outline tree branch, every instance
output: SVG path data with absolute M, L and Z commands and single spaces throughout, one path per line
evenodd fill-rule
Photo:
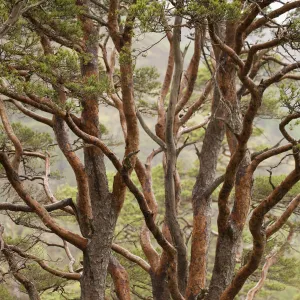
M 77 273 L 69 273 L 58 270 L 51 267 L 47 264 L 41 259 L 31 254 L 26 253 L 16 246 L 10 245 L 6 245 L 10 250 L 16 253 L 20 256 L 24 258 L 33 260 L 34 261 L 39 264 L 41 268 L 50 273 L 58 277 L 63 278 L 70 280 L 80 280 L 81 275 Z
M 12 142 L 15 148 L 15 152 L 14 157 L 12 161 L 12 166 L 15 171 L 18 172 L 19 166 L 21 161 L 23 150 L 23 148 L 18 138 L 15 134 L 10 124 L 3 101 L 1 99 L 0 102 L 0 115 L 6 133 L 8 137 Z
M 72 244 L 82 250 L 86 247 L 87 241 L 86 239 L 59 226 L 43 206 L 31 197 L 25 190 L 19 178 L 19 175 L 15 172 L 10 163 L 7 157 L 7 155 L 0 151 L 0 162 L 3 166 L 6 172 L 7 177 L 9 181 L 17 193 L 24 201 L 40 218 L 46 227 L 50 229 L 51 231 Z
M 0 210 L 7 210 L 17 212 L 35 212 L 35 209 L 32 208 L 26 205 L 15 204 L 9 203 L 0 203 Z M 62 209 L 68 206 L 73 207 L 74 207 L 74 204 L 71 197 L 66 199 L 62 200 L 52 204 L 46 205 L 43 206 L 43 207 L 47 212 L 51 212 L 55 211 L 59 209 Z
M 114 243 L 113 242 L 111 249 L 112 247 L 112 250 L 121 255 L 130 261 L 133 262 L 138 265 L 144 270 L 148 273 L 150 272 L 150 265 L 144 260 L 140 257 L 133 254 L 131 252 L 124 248 Z
M 22 113 L 31 118 L 37 121 L 45 124 L 51 127 L 53 127 L 53 122 L 52 120 L 35 113 L 32 111 L 26 108 L 20 103 L 17 101 L 13 99 L 8 100 L 15 105 Z
M 162 140 L 152 132 L 145 122 L 141 114 L 137 108 L 136 115 L 137 113 L 137 117 L 141 125 L 144 130 L 149 136 L 154 141 L 163 149 L 167 148 L 166 147 L 166 146 L 163 140 Z

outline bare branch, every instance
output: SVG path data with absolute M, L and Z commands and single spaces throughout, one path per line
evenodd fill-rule
M 254 22 L 245 30 L 245 34 L 246 36 L 250 34 L 250 33 L 266 24 L 269 20 L 274 19 L 282 15 L 287 12 L 296 8 L 300 7 L 300 1 L 291 1 L 293 2 L 286 3 L 279 8 L 272 11 L 264 17 L 260 18 Z
M 17 101 L 13 99 L 10 99 L 10 100 L 22 113 L 31 118 L 37 121 L 45 124 L 51 127 L 53 127 L 53 122 L 52 120 L 35 113 L 32 111 L 26 108 L 20 103 Z
M 16 253 L 20 256 L 24 258 L 33 260 L 41 266 L 41 268 L 50 273 L 58 277 L 67 279 L 72 280 L 80 280 L 81 275 L 77 273 L 69 273 L 58 270 L 51 267 L 46 264 L 45 261 L 31 254 L 26 253 L 16 246 L 11 245 L 7 245 L 8 248 Z
M 148 273 L 150 272 L 150 265 L 144 260 L 140 257 L 133 254 L 128 250 L 114 243 L 112 245 L 112 250 L 121 255 L 130 261 L 131 261 L 137 264 L 138 265 Z
M 13 187 L 18 194 L 30 208 L 34 210 L 34 211 L 40 218 L 46 227 L 53 231 L 57 235 L 66 240 L 75 246 L 83 250 L 86 246 L 87 240 L 82 237 L 63 228 L 58 225 L 43 206 L 31 197 L 25 190 L 20 180 L 18 174 L 14 170 L 11 165 L 8 159 L 6 154 L 0 152 L 0 162 L 3 166 L 6 172 L 7 177 Z
M 260 86 L 265 89 L 271 85 L 272 84 L 279 81 L 288 73 L 298 68 L 300 68 L 300 62 L 295 62 L 297 63 L 290 64 L 284 67 L 279 71 L 269 78 L 260 83 Z
M 267 239 L 279 230 L 284 225 L 295 210 L 299 205 L 300 203 L 300 194 L 298 194 L 289 204 L 283 214 L 271 225 L 267 227 L 266 232 L 266 237 Z
M 149 136 L 154 141 L 162 148 L 165 149 L 166 147 L 166 146 L 163 140 L 162 140 L 152 132 L 150 128 L 148 127 L 138 109 L 136 112 L 138 118 L 141 125 L 144 130 Z
M 17 204 L 7 203 L 0 203 L 0 210 L 6 210 L 18 212 L 34 212 L 36 211 L 32 208 L 26 205 Z M 47 212 L 51 212 L 55 211 L 59 209 L 62 209 L 68 206 L 74 207 L 74 204 L 71 197 L 66 199 L 62 200 L 55 203 L 43 206 L 44 208 Z

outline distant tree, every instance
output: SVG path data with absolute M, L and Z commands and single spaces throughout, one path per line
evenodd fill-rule
M 52 286 L 37 286 L 26 261 L 34 262 L 47 272 L 64 280 L 53 283 L 56 289 L 63 286 L 67 280 L 80 281 L 81 300 L 105 300 L 107 271 L 111 276 L 117 298 L 124 300 L 143 296 L 130 284 L 129 267 L 122 266 L 120 257 L 138 265 L 143 271 L 134 275 L 134 281 L 145 272 L 149 276 L 142 283 L 142 288 L 150 284 L 153 299 L 223 299 L 234 299 L 254 272 L 261 266 L 270 238 L 284 226 L 299 204 L 299 194 L 286 197 L 300 179 L 299 142 L 286 127 L 296 123 L 300 116 L 298 86 L 300 62 L 297 58 L 300 39 L 298 13 L 300 1 L 283 2 L 267 0 L 255 1 L 159 1 L 77 0 L 3 1 L 0 6 L 3 13 L 0 52 L 1 72 L 0 95 L 0 116 L 2 121 L 0 139 L 0 163 L 2 198 L 9 200 L 0 204 L 0 209 L 6 211 L 11 220 L 45 236 L 53 234 L 62 239 L 63 244 L 50 243 L 39 236 L 31 234 L 31 240 L 24 242 L 11 240 L 3 234 L 1 248 L 11 273 L 17 281 L 23 285 L 31 299 L 39 299 L 42 292 Z M 119 219 L 128 189 L 140 208 L 132 211 L 143 220 L 139 234 L 140 249 L 139 254 L 112 241 L 119 222 L 126 222 L 125 217 Z M 138 68 L 138 62 L 148 49 L 134 49 L 138 36 L 158 32 L 162 41 L 167 41 L 169 46 L 165 76 L 160 84 L 158 71 L 151 67 Z M 56 151 L 62 153 L 76 179 L 77 188 L 65 191 L 66 199 L 58 200 L 50 187 L 49 176 L 60 176 L 49 171 Z M 269 168 L 271 190 L 256 200 L 253 196 L 254 173 L 262 163 L 271 158 L 275 159 L 278 167 L 285 159 L 293 158 L 293 165 L 285 169 L 280 182 L 273 184 L 272 177 L 273 168 Z M 254 149 L 250 142 L 263 131 L 253 128 L 258 117 L 274 118 L 282 117 L 279 128 L 285 142 Z M 116 157 L 105 135 L 111 131 L 98 122 L 104 106 L 110 106 L 119 113 L 118 125 L 124 136 L 123 158 Z M 182 186 L 191 183 L 181 179 L 178 158 L 184 148 L 194 145 L 199 159 L 193 190 L 189 198 L 181 194 Z M 68 272 L 29 250 L 41 244 L 63 249 L 69 260 Z M 215 255 L 209 285 L 207 281 L 213 198 L 217 201 L 218 211 Z M 157 145 L 157 149 L 148 152 L 145 163 L 140 158 L 140 127 Z M 242 266 L 237 268 L 245 228 L 250 230 L 253 246 Z M 161 180 L 159 185 L 154 185 L 152 162 L 159 153 L 162 157 Z M 48 134 L 32 130 L 20 121 L 20 113 L 48 129 Z M 69 243 L 81 251 L 83 259 L 76 267 Z M 145 112 L 157 118 L 155 128 L 150 128 L 145 121 Z M 105 156 L 117 170 L 113 177 L 106 169 Z M 192 221 L 186 220 L 181 214 L 188 206 L 192 212 Z M 75 221 L 78 226 L 66 230 L 68 219 Z M 193 45 L 183 47 L 185 33 Z M 185 69 L 184 60 L 188 57 L 190 47 L 193 54 Z M 279 204 L 280 214 L 273 213 Z

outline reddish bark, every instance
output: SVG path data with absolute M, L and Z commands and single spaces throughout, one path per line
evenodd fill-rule
M 268 272 L 271 266 L 275 264 L 283 253 L 286 248 L 286 246 L 290 244 L 294 233 L 293 229 L 291 226 L 289 233 L 285 242 L 279 249 L 274 248 L 268 256 L 267 256 L 261 272 L 261 277 L 255 286 L 251 289 L 249 291 L 247 294 L 246 300 L 253 300 L 255 296 L 262 288 L 267 278 Z
M 280 185 L 276 187 L 274 191 L 263 201 L 255 208 L 250 219 L 249 226 L 251 233 L 253 237 L 253 248 L 250 260 L 246 265 L 239 270 L 231 283 L 222 294 L 220 300 L 226 300 L 233 299 L 240 290 L 247 279 L 258 267 L 265 249 L 266 239 L 266 233 L 263 229 L 263 223 L 264 217 L 284 196 L 300 179 L 300 173 L 294 170 L 290 173 Z
M 13 144 L 15 149 L 15 153 L 13 159 L 11 163 L 14 170 L 18 173 L 19 167 L 21 161 L 23 150 L 23 148 L 19 140 L 15 134 L 11 126 L 7 116 L 4 104 L 2 100 L 0 100 L 0 117 L 1 117 L 4 129 L 9 139 L 10 139 Z
M 111 256 L 109 261 L 108 270 L 112 278 L 114 283 L 115 291 L 119 300 L 130 300 L 131 298 L 129 281 L 129 277 L 127 272 L 125 269 L 118 261 L 114 256 Z

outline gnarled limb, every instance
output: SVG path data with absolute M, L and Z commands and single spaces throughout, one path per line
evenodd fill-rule
M 13 99 L 9 100 L 24 114 L 29 117 L 37 121 L 45 124 L 51 127 L 53 127 L 53 122 L 52 120 L 35 113 L 32 111 L 26 108 L 19 102 Z
M 286 246 L 290 244 L 294 233 L 294 231 L 292 227 L 290 227 L 290 230 L 287 238 L 284 244 L 278 249 L 274 248 L 266 258 L 265 262 L 263 266 L 260 279 L 254 287 L 248 291 L 247 296 L 245 300 L 253 300 L 255 296 L 262 288 L 267 278 L 268 272 L 271 266 L 275 264 L 283 253 L 286 248 Z
M 10 270 L 10 271 L 18 282 L 22 284 L 26 290 L 30 299 L 31 300 L 40 300 L 40 297 L 37 289 L 34 283 L 25 277 L 21 272 L 18 266 L 18 262 L 15 257 L 12 251 L 6 246 L 2 251 L 8 263 Z
M 187 83 L 184 94 L 181 98 L 177 103 L 175 112 L 176 116 L 183 108 L 189 100 L 194 90 L 194 88 L 196 81 L 198 73 L 198 69 L 201 55 L 201 51 L 203 47 L 206 29 L 205 26 L 201 26 L 203 27 L 196 27 L 195 29 L 194 52 L 188 67 L 187 72 L 183 75 L 186 77 Z
M 20 197 L 40 218 L 46 227 L 53 231 L 55 233 L 62 238 L 66 240 L 75 246 L 82 250 L 86 247 L 87 241 L 86 239 L 59 226 L 55 221 L 50 215 L 45 208 L 30 196 L 26 191 L 24 187 L 19 178 L 19 176 L 14 170 L 5 153 L 0 152 L 0 162 L 3 166 L 6 172 L 7 177 L 9 181 L 17 193 Z
M 48 265 L 44 260 L 39 258 L 34 255 L 26 253 L 16 246 L 11 245 L 7 245 L 8 249 L 16 253 L 20 256 L 24 258 L 32 260 L 39 264 L 41 268 L 50 273 L 58 277 L 67 279 L 72 280 L 79 280 L 81 275 L 77 273 L 70 273 L 61 271 L 53 268 L 49 266 Z
M 177 250 L 178 285 L 180 293 L 184 294 L 186 286 L 188 268 L 186 247 L 177 217 L 176 190 L 174 177 L 175 173 L 177 156 L 176 155 L 176 149 L 174 133 L 176 108 L 178 101 L 180 83 L 183 70 L 183 60 L 180 48 L 180 41 L 182 17 L 177 15 L 175 18 L 175 27 L 173 31 L 173 47 L 175 63 L 175 67 L 173 77 L 169 103 L 166 118 L 165 136 L 166 148 L 166 159 L 165 182 L 165 208 L 166 206 L 165 217 L 166 223 L 170 231 L 173 243 Z
M 130 261 L 134 262 L 147 272 L 149 273 L 150 271 L 150 265 L 144 260 L 140 257 L 133 254 L 131 252 L 124 248 L 114 243 L 112 245 L 112 250 L 121 255 Z
M 128 274 L 126 270 L 119 262 L 115 257 L 111 255 L 108 266 L 108 271 L 110 274 L 113 280 L 116 293 L 118 297 L 118 299 L 123 300 L 130 300 L 131 298 L 130 287 L 129 282 L 129 278 Z
M 266 230 L 266 237 L 267 239 L 270 237 L 286 224 L 287 221 L 292 214 L 299 205 L 300 203 L 300 194 L 299 194 L 290 202 L 286 209 L 282 214 L 282 215 L 278 217 L 278 218 L 273 224 L 268 226 Z
M 26 5 L 27 1 L 25 0 L 19 0 L 14 4 L 12 9 L 7 20 L 0 26 L 0 39 L 1 37 L 2 39 L 12 26 L 13 27 L 18 20 L 22 14 L 22 11 Z
M 0 210 L 5 210 L 17 212 L 35 212 L 35 210 L 29 206 L 25 205 L 8 203 L 0 203 Z M 55 211 L 59 209 L 63 209 L 68 206 L 74 207 L 74 204 L 71 198 L 69 198 L 59 201 L 56 202 L 52 204 L 43 206 L 44 209 L 48 212 L 50 212 Z
M 15 147 L 15 151 L 13 159 L 11 163 L 13 168 L 16 172 L 18 172 L 20 163 L 22 158 L 23 148 L 18 138 L 15 134 L 8 119 L 5 108 L 4 103 L 1 99 L 0 102 L 0 115 L 4 129 L 8 137 L 11 141 Z
M 253 248 L 252 253 L 250 259 L 246 265 L 239 270 L 230 285 L 226 289 L 221 296 L 220 300 L 229 300 L 233 299 L 240 290 L 247 279 L 258 267 L 261 259 L 264 252 L 266 241 L 266 233 L 263 227 L 263 223 L 264 217 L 284 196 L 300 179 L 300 172 L 293 170 L 285 179 L 282 183 L 275 188 L 272 193 L 255 208 L 250 219 L 249 225 L 251 233 L 253 237 Z

